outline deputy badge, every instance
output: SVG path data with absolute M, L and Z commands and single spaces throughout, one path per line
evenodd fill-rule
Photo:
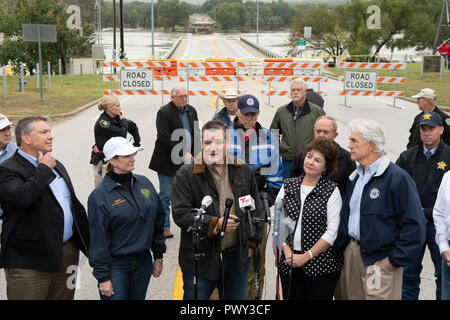
M 109 128 L 110 126 L 110 122 L 106 120 L 101 120 L 99 123 L 101 127 L 105 128 Z
M 150 196 L 150 190 L 146 188 L 142 188 L 140 191 L 144 197 L 148 199 Z
M 379 197 L 380 193 L 379 189 L 375 188 L 373 188 L 372 190 L 371 188 L 369 195 L 371 199 L 375 199 Z
M 427 113 L 423 116 L 423 120 L 431 120 L 429 119 L 433 116 L 431 114 Z
M 437 164 L 437 169 L 441 169 L 445 171 L 445 167 L 448 165 L 443 161 L 439 162 Z

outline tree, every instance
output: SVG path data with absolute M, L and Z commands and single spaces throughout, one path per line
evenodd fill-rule
M 158 11 L 158 15 L 157 17 L 158 23 L 166 29 L 171 29 L 174 33 L 176 25 L 184 27 L 188 25 L 189 20 L 189 16 L 192 12 L 190 5 L 184 2 L 180 2 L 179 0 L 159 0 L 156 6 Z
M 309 46 L 310 48 L 319 52 L 323 52 L 333 56 L 334 61 L 336 62 L 336 57 L 344 53 L 349 46 L 350 34 L 346 31 L 348 18 L 345 13 L 344 8 L 345 7 L 339 6 L 332 8 L 321 5 L 304 11 L 298 11 L 296 15 L 293 19 L 294 23 L 290 30 L 303 34 L 304 28 L 307 26 L 312 27 L 312 35 L 309 41 Z M 291 46 L 295 48 L 296 46 L 296 39 L 291 39 Z
M 216 21 L 220 24 L 221 28 L 225 31 L 236 28 L 239 24 L 239 14 L 237 9 L 236 11 L 236 7 L 234 4 L 230 3 L 224 3 L 218 8 L 216 16 Z
M 351 21 L 349 25 L 349 30 L 352 35 L 352 40 L 349 49 L 349 54 L 357 54 L 372 55 L 372 59 L 378 54 L 383 47 L 387 47 L 391 49 L 398 48 L 403 48 L 409 46 L 417 46 L 421 50 L 432 47 L 436 31 L 438 16 L 440 12 L 439 0 L 424 1 L 414 0 L 398 0 L 394 1 L 384 0 L 352 0 L 347 7 L 348 12 L 351 17 Z M 367 21 L 372 13 L 366 13 L 369 5 L 375 5 L 380 8 L 381 22 L 379 29 L 368 28 Z
M 52 65 L 58 65 L 58 59 L 62 59 L 63 71 L 65 73 L 65 63 L 70 57 L 90 54 L 93 41 L 93 30 L 92 26 L 82 25 L 85 37 L 79 37 L 77 30 L 68 30 L 66 23 L 69 16 L 66 12 L 67 5 L 63 4 L 61 0 L 15 0 L 8 6 L 3 6 L 0 12 L 0 33 L 4 33 L 4 40 L 0 50 L 0 64 L 7 65 L 10 61 L 13 65 L 18 66 L 24 63 L 28 69 L 32 73 L 36 66 L 38 59 L 38 46 L 36 42 L 26 42 L 22 41 L 22 24 L 55 24 L 57 27 L 57 43 L 45 43 L 42 47 L 42 55 L 45 61 L 50 61 Z

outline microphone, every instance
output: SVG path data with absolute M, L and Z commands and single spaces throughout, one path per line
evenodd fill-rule
M 206 195 L 202 200 L 200 211 L 201 209 L 204 214 L 207 207 L 208 208 L 212 203 L 212 197 L 210 195 Z
M 221 230 L 221 234 L 222 238 L 226 229 L 227 223 L 228 218 L 229 220 L 230 211 L 233 204 L 233 199 L 229 198 L 228 197 L 225 201 L 225 211 L 223 217 L 223 221 Z
M 254 229 L 252 217 L 250 213 L 250 211 L 254 211 L 255 209 L 255 204 L 254 200 L 249 194 L 248 190 L 244 189 L 243 189 L 241 193 L 242 194 L 244 194 L 238 200 L 240 209 L 244 211 L 247 215 L 248 220 L 249 224 L 249 230 L 250 238 L 252 239 L 256 239 Z
M 248 194 L 243 196 L 242 196 L 238 199 L 239 201 L 239 207 L 242 209 L 246 209 L 254 211 L 255 209 L 255 202 L 253 198 Z M 248 193 L 247 189 L 246 192 L 241 192 L 244 194 Z
M 201 208 L 197 209 L 193 209 L 197 211 L 197 213 L 194 217 L 194 221 L 197 221 L 203 219 L 203 214 L 207 213 L 206 212 L 205 210 L 212 204 L 212 197 L 209 195 L 207 195 L 202 199 Z
M 265 191 L 261 191 L 263 192 L 260 192 L 260 197 L 263 202 L 265 211 L 265 217 L 264 222 L 269 222 L 270 212 L 269 206 L 268 203 L 267 193 Z

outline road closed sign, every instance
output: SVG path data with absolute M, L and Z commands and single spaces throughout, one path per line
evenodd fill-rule
M 120 84 L 121 90 L 152 90 L 152 70 L 139 70 L 121 69 L 120 74 Z
M 344 83 L 344 90 L 357 91 L 376 91 L 377 77 L 377 71 L 361 71 L 345 70 Z

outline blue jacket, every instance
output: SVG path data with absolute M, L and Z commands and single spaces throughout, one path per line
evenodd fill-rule
M 212 120 L 220 120 L 224 122 L 228 127 L 232 127 L 233 125 L 233 123 L 228 115 L 226 107 L 224 107 L 218 112 L 214 115 Z
M 391 264 L 397 267 L 405 266 L 412 262 L 424 244 L 426 232 L 425 220 L 416 186 L 414 182 L 407 172 L 383 157 L 376 173 L 364 187 L 361 200 L 360 219 L 360 250 L 363 263 L 367 266 L 372 265 L 377 261 L 388 257 Z M 349 241 L 348 230 L 349 215 L 350 211 L 349 204 L 358 176 L 355 170 L 351 175 L 341 212 L 341 217 L 338 235 L 334 245 L 334 251 L 342 253 Z
M 165 238 L 163 234 L 165 216 L 159 196 L 151 182 L 144 176 L 132 174 L 132 185 L 135 201 L 129 191 L 106 175 L 102 182 L 90 195 L 88 201 L 88 212 L 91 240 L 89 250 L 89 263 L 94 270 L 93 275 L 100 282 L 110 281 L 111 266 L 113 257 L 139 253 L 151 250 L 155 259 L 161 258 L 166 251 Z
M 250 135 L 249 143 L 247 148 L 243 134 L 244 130 L 238 125 L 231 127 L 229 132 L 231 143 L 228 153 L 243 163 L 247 163 L 254 171 L 259 191 L 263 190 L 260 184 L 265 184 L 269 187 L 279 190 L 282 185 L 282 164 L 279 152 L 277 140 L 268 129 L 264 128 L 257 122 L 255 127 L 255 131 Z M 264 181 L 263 183 L 260 182 L 259 176 L 263 177 Z

